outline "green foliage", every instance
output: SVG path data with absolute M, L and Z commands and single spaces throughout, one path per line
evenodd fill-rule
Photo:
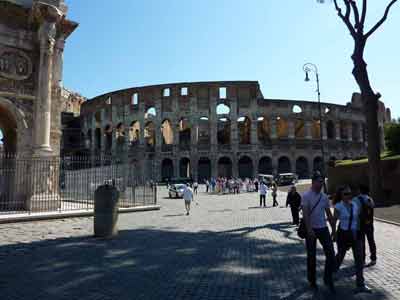
M 388 151 L 394 154 L 400 154 L 400 124 L 398 123 L 388 123 L 390 124 L 386 124 L 384 132 L 385 134 L 385 140 Z

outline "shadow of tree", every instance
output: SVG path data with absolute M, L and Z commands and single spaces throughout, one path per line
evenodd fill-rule
M 11 245 L 0 247 L 0 283 L 2 299 L 119 299 L 238 299 L 329 299 L 330 295 L 323 289 L 319 293 L 313 294 L 306 288 L 304 245 L 294 238 L 287 242 L 252 237 L 251 233 L 257 230 L 273 229 L 279 231 L 286 232 L 287 223 L 254 227 L 246 227 L 224 232 L 213 232 L 209 231 L 191 232 L 151 229 L 124 230 L 114 239 L 106 240 L 93 238 L 89 236 L 41 241 L 28 244 Z M 344 280 L 341 284 L 340 299 L 355 299 L 352 294 L 352 280 Z M 373 299 L 379 300 L 388 299 L 383 291 L 375 290 Z

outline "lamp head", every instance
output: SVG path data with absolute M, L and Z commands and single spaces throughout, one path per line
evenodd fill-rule
M 305 71 L 306 75 L 305 80 L 305 82 L 309 82 L 310 80 L 309 76 L 308 71 Z

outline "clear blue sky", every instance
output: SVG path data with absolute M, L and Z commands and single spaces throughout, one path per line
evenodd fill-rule
M 318 65 L 320 74 L 322 99 L 344 105 L 358 89 L 351 74 L 352 66 L 350 58 L 353 43 L 346 29 L 337 16 L 331 3 L 322 5 L 313 0 L 200 0 L 115 0 L 111 1 L 67 0 L 69 7 L 69 18 L 81 24 L 67 41 L 64 65 L 64 86 L 90 98 L 109 91 L 135 86 L 186 81 L 237 80 L 259 80 L 265 98 L 316 100 L 314 83 L 305 83 L 302 67 L 305 62 L 312 62 Z M 400 3 L 393 7 L 388 21 L 370 40 L 367 48 L 366 57 L 373 87 L 383 95 L 382 100 L 391 108 L 393 117 L 400 117 L 400 106 L 398 88 L 400 84 L 400 41 L 398 37 L 400 25 Z M 370 0 L 368 18 L 369 26 L 382 16 L 385 4 L 390 0 Z

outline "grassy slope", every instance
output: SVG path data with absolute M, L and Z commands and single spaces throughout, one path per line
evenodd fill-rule
M 367 163 L 368 161 L 367 157 L 366 159 L 356 160 L 348 160 L 336 161 L 336 166 L 344 166 L 348 165 L 357 164 Z M 388 153 L 383 153 L 381 156 L 381 160 L 387 160 L 400 159 L 400 155 L 392 155 Z

